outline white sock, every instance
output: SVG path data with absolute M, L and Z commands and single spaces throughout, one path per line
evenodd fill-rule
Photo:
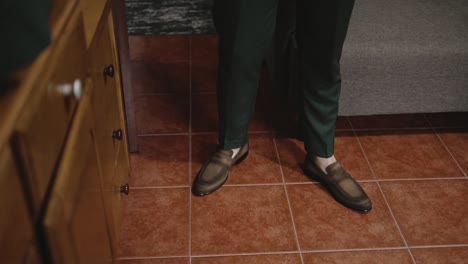
M 233 151 L 232 158 L 234 158 L 240 150 L 240 148 L 236 148 L 234 149 L 230 149 Z
M 314 161 L 320 169 L 326 173 L 326 167 L 327 167 L 331 164 L 337 161 L 333 154 L 331 157 L 327 158 L 320 157 L 316 156 L 313 157 Z

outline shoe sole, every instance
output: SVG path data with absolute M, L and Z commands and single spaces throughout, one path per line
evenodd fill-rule
M 215 188 L 211 191 L 204 193 L 198 193 L 194 191 L 194 188 L 191 189 L 193 194 L 200 197 L 208 195 L 216 191 L 223 186 L 228 179 L 229 177 L 229 172 L 228 170 L 228 174 L 225 179 L 219 186 Z M 247 151 L 244 155 L 234 162 L 234 163 L 231 167 L 231 168 L 239 164 L 246 159 L 249 153 L 249 151 Z

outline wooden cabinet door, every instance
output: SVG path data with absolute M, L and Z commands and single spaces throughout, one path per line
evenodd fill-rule
M 122 193 L 120 189 L 128 183 L 129 167 L 125 123 L 123 115 L 123 110 L 120 80 L 120 71 L 118 65 L 118 61 L 116 57 L 111 24 L 112 20 L 110 13 L 106 12 L 101 19 L 99 26 L 89 50 L 90 66 L 90 71 L 95 87 L 92 97 L 92 106 L 95 119 L 96 140 L 100 165 L 101 165 L 103 173 L 103 188 L 106 211 L 112 231 L 111 236 L 113 243 L 113 248 L 117 250 L 118 235 L 120 230 Z
M 57 178 L 51 194 L 50 202 L 43 221 L 43 226 L 51 258 L 51 263 L 112 263 L 112 253 L 101 188 L 101 174 L 96 150 L 95 137 L 93 130 L 93 119 L 88 92 L 80 103 L 65 150 L 62 161 L 57 173 Z M 90 92 L 91 90 L 89 81 L 87 87 Z
M 11 152 L 9 148 L 0 150 L 0 186 L 6 187 L 0 193 L 0 259 L 2 263 L 39 263 L 39 256 L 36 254 L 34 258 L 30 252 L 37 253 L 37 249 L 34 237 L 33 226 L 21 183 L 20 176 Z
M 17 123 L 16 130 L 16 140 L 21 152 L 22 162 L 27 169 L 29 190 L 34 200 L 35 212 L 39 209 L 48 189 L 67 137 L 68 130 L 81 94 L 84 80 L 86 75 L 85 54 L 86 50 L 82 17 L 77 13 L 70 18 L 68 25 L 59 39 L 53 45 L 54 49 L 49 59 L 47 66 L 43 71 L 41 77 L 35 84 L 34 95 L 29 100 Z

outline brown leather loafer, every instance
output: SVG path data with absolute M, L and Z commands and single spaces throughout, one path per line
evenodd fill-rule
M 238 164 L 244 160 L 248 155 L 249 148 L 248 144 L 245 144 L 234 157 L 232 157 L 233 151 L 220 148 L 210 156 L 198 173 L 194 182 L 192 186 L 192 193 L 196 195 L 201 196 L 207 195 L 215 191 L 221 187 L 226 181 L 228 177 L 229 171 L 232 166 Z
M 322 184 L 337 201 L 347 207 L 357 211 L 366 213 L 372 210 L 372 204 L 368 196 L 362 188 L 342 166 L 338 161 L 331 164 L 326 168 L 326 173 L 323 172 L 310 157 L 306 157 L 303 168 L 306 175 Z

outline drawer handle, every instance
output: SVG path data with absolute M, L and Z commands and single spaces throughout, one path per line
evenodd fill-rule
M 57 88 L 58 92 L 62 94 L 63 96 L 68 97 L 72 96 L 77 100 L 79 100 L 81 98 L 83 90 L 82 85 L 82 83 L 80 79 L 76 79 L 72 82 L 74 83 L 67 83 L 58 85 Z
M 123 136 L 123 134 L 122 129 L 118 129 L 112 132 L 112 138 L 116 139 L 120 141 L 122 140 Z
M 126 195 L 130 194 L 129 193 L 129 188 L 130 190 L 129 185 L 130 184 L 124 184 L 126 185 L 122 185 L 120 188 L 120 192 L 125 194 Z
M 114 75 L 114 69 L 113 65 L 110 65 L 104 68 L 104 75 L 106 76 L 113 77 Z

